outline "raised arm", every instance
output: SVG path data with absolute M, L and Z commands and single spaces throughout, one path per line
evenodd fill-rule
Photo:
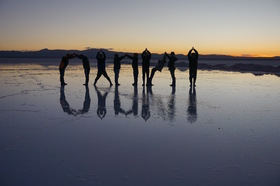
M 146 53 L 146 50 L 142 52 L 141 56 L 143 59 L 144 55 L 145 51 Z
M 105 61 L 106 59 L 106 55 L 102 50 L 102 53 L 104 57 Z
M 170 56 L 165 52 L 165 54 L 170 61 Z
M 96 59 L 98 59 L 100 52 L 101 51 L 97 52 L 96 57 Z
M 189 58 L 193 49 L 191 49 L 188 53 L 188 56 Z
M 119 58 L 120 61 L 126 57 L 126 55 L 124 55 L 120 57 Z
M 197 56 L 197 58 L 199 54 L 198 53 L 196 49 L 193 49 Z
M 133 59 L 133 57 L 127 54 L 126 53 L 126 57 L 130 58 L 128 59 Z
M 149 50 L 146 50 L 148 54 L 149 58 L 151 58 L 151 54 Z

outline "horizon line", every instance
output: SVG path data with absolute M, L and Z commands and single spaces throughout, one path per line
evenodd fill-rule
M 78 51 L 95 50 L 100 50 L 98 49 L 106 50 L 111 52 L 122 53 L 139 53 L 137 52 L 132 52 L 116 51 L 112 48 L 102 48 L 96 47 L 98 48 L 85 47 L 85 49 L 53 49 L 45 48 L 34 50 L 0 50 L 0 52 L 38 52 L 43 50 L 47 50 L 51 51 L 60 50 L 71 51 L 75 50 Z M 280 57 L 280 55 L 262 55 L 244 54 L 232 55 L 228 54 L 208 53 L 199 53 L 200 55 L 209 56 L 221 56 L 236 57 L 253 58 L 271 58 Z M 150 52 L 153 54 L 155 54 L 160 55 L 164 53 L 156 53 Z M 179 53 L 175 55 L 186 55 L 184 56 L 188 55 L 186 54 Z

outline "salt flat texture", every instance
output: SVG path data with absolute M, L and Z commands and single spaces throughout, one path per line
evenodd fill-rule
M 106 79 L 102 77 L 97 84 L 97 90 L 92 84 L 97 72 L 95 68 L 91 68 L 90 84 L 87 90 L 84 85 L 84 76 L 82 66 L 70 66 L 66 69 L 65 80 L 69 85 L 60 88 L 58 66 L 44 66 L 32 64 L 16 65 L 0 65 L 0 171 L 0 185 L 169 185 L 280 185 L 280 179 L 280 103 L 280 78 L 272 75 L 256 76 L 249 73 L 214 71 L 198 71 L 197 89 L 189 91 L 188 72 L 176 69 L 177 87 L 172 90 L 170 72 L 165 68 L 161 73 L 157 72 L 153 80 L 154 86 L 150 89 L 142 87 L 141 69 L 139 69 L 139 85 L 137 89 L 132 86 L 133 80 L 131 65 L 122 65 L 119 81 L 121 85 L 117 90 L 115 86 L 110 87 Z M 112 66 L 108 66 L 108 75 L 114 80 Z

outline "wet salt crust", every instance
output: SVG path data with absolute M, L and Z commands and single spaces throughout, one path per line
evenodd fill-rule
M 64 80 L 69 84 L 62 89 L 59 84 L 59 74 L 57 66 L 42 66 L 33 64 L 17 65 L 1 65 L 0 98 L 0 185 L 169 185 L 280 185 L 280 124 L 280 78 L 272 75 L 256 76 L 249 73 L 214 71 L 199 71 L 196 90 L 189 91 L 188 71 L 176 70 L 177 84 L 176 90 L 169 86 L 171 79 L 169 71 L 165 67 L 161 73 L 157 72 L 153 80 L 154 86 L 150 89 L 140 86 L 136 89 L 132 86 L 133 80 L 131 65 L 122 65 L 119 81 L 121 85 L 117 90 L 114 85 L 109 89 L 109 84 L 103 76 L 98 82 L 96 90 L 92 84 L 97 72 L 95 68 L 91 68 L 90 83 L 88 90 L 83 86 L 84 76 L 82 66 L 68 66 Z M 108 65 L 108 73 L 113 81 L 114 77 L 112 66 Z M 141 72 L 138 81 L 142 85 Z

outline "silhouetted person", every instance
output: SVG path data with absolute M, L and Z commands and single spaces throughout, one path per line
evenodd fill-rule
M 174 52 L 171 52 L 170 56 L 166 53 L 165 53 L 167 56 L 169 60 L 168 65 L 169 69 L 172 79 L 172 84 L 169 86 L 176 86 L 175 70 L 176 69 L 175 65 L 175 61 L 177 61 L 177 57 L 176 59 L 175 54 Z
M 147 89 L 147 94 L 145 94 L 145 88 L 143 88 L 142 99 L 142 109 L 141 114 L 142 118 L 146 121 L 150 118 L 150 114 L 149 101 L 149 93 Z
M 90 64 L 88 58 L 82 54 L 80 55 L 76 54 L 76 57 L 82 60 L 84 70 L 85 76 L 85 82 L 84 86 L 85 84 L 87 87 L 89 80 L 90 68 Z
M 153 78 L 156 71 L 160 71 L 161 72 L 163 68 L 165 63 L 166 63 L 166 54 L 164 54 L 162 59 L 160 60 L 158 60 L 158 64 L 152 69 L 150 78 L 149 79 L 148 84 L 149 86 L 153 86 L 152 81 Z
M 106 57 L 105 53 L 101 50 L 97 53 L 96 57 L 98 65 L 98 71 L 94 84 L 95 86 L 98 80 L 101 76 L 102 74 L 109 82 L 111 87 L 113 85 L 108 75 L 107 74 L 105 67 L 106 68 L 105 60 L 106 62 Z
M 192 123 L 196 122 L 197 118 L 197 106 L 196 95 L 196 91 L 195 87 L 190 87 L 189 92 L 188 107 L 187 111 L 188 115 L 188 118 L 187 118 L 190 123 Z
M 126 115 L 128 115 L 132 113 L 135 117 L 136 116 L 138 115 L 138 91 L 137 86 L 134 86 L 134 92 L 133 96 L 132 109 L 127 112 L 126 111 Z
M 119 58 L 118 54 L 115 54 L 114 59 L 114 65 L 115 81 L 115 85 L 118 86 L 120 85 L 118 81 L 120 69 L 121 67 L 121 63 L 120 63 L 122 59 L 123 59 L 127 56 L 124 55 L 120 57 Z
M 149 70 L 150 64 L 151 54 L 147 49 L 147 47 L 142 53 L 142 76 L 143 82 L 142 86 L 145 86 L 145 76 L 146 74 L 147 84 L 148 82 L 149 74 Z
M 114 107 L 115 115 L 118 115 L 120 113 L 125 114 L 125 111 L 121 108 L 121 104 L 119 96 L 118 87 L 116 84 L 115 88 L 115 92 L 114 103 Z
M 199 55 L 196 49 L 195 50 L 193 46 L 192 48 L 189 52 L 188 54 L 189 66 L 189 76 L 190 86 L 192 86 L 192 84 L 195 88 L 196 84 L 197 72 L 198 59 Z
M 132 59 L 132 67 L 133 69 L 134 83 L 131 85 L 136 86 L 137 86 L 138 80 L 138 72 L 139 74 L 138 69 L 138 54 L 136 53 L 135 52 L 133 56 L 127 55 L 126 56 L 131 59 Z
M 64 91 L 64 87 L 62 86 L 60 89 L 60 103 L 62 108 L 64 112 L 69 113 L 67 114 L 76 116 L 77 112 L 75 109 L 70 108 L 70 106 L 66 99 Z
M 61 86 L 67 85 L 64 80 L 64 78 L 65 70 L 69 63 L 69 59 L 71 59 L 75 58 L 75 55 L 71 54 L 66 54 L 68 55 L 63 56 L 60 63 L 59 67 L 60 77 Z
M 110 88 L 109 89 L 106 93 L 105 91 L 105 94 L 102 95 L 101 93 L 95 85 L 95 89 L 98 97 L 98 105 L 97 114 L 100 119 L 103 119 L 106 115 L 106 98 L 109 92 Z
M 89 87 L 87 86 L 85 86 L 86 90 L 85 95 L 85 99 L 83 105 L 83 109 L 79 110 L 78 114 L 84 114 L 88 112 L 90 108 L 91 100 L 89 92 Z

